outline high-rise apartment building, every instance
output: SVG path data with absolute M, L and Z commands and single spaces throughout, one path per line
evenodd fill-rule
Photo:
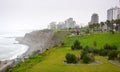
M 97 13 L 94 13 L 93 15 L 92 13 L 91 20 L 90 24 L 97 23 L 99 22 L 99 17 Z
M 113 19 L 114 20 L 119 18 L 120 16 L 119 17 L 120 13 L 120 8 L 118 7 L 113 7 L 115 8 L 111 8 L 107 10 L 107 20 L 112 20 Z
M 75 27 L 75 23 L 77 22 L 73 21 L 73 18 L 70 18 L 65 21 L 66 27 L 67 28 L 74 28 Z

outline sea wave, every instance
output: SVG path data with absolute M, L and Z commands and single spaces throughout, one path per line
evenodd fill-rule
M 14 33 L 4 33 L 0 34 L 0 59 L 1 61 L 14 59 L 18 57 L 19 56 L 20 56 L 26 52 L 28 50 L 28 46 L 26 45 L 19 44 L 18 41 L 15 40 L 15 36 L 16 37 L 24 36 L 25 33 L 19 33 L 21 34 L 17 33 L 13 34 Z

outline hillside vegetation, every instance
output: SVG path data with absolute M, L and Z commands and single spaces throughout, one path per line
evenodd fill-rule
M 102 48 L 104 44 L 108 43 L 109 44 L 113 44 L 117 46 L 118 46 L 118 47 L 120 51 L 120 41 L 119 36 L 120 38 L 120 33 L 110 34 L 112 33 L 100 33 L 96 34 L 83 36 L 75 36 L 69 37 L 69 36 L 64 38 L 63 42 L 64 44 L 64 46 L 59 47 L 55 47 L 48 50 L 43 53 L 36 56 L 33 56 L 29 58 L 29 59 L 22 63 L 11 69 L 10 72 L 120 72 L 120 67 L 109 62 L 107 58 L 108 57 L 99 56 L 95 56 L 95 59 L 100 61 L 101 62 L 103 63 L 101 64 L 67 64 L 63 61 L 65 61 L 65 55 L 68 53 L 73 53 L 78 57 L 80 57 L 80 51 L 78 50 L 71 50 L 71 45 L 72 47 L 73 43 L 76 39 L 79 40 L 82 46 L 86 46 L 86 45 L 94 47 L 93 43 L 94 43 L 95 40 L 96 42 L 96 48 Z
M 98 33 L 96 34 L 89 35 L 83 36 L 75 36 L 69 37 L 69 36 L 64 39 L 65 46 L 69 46 L 68 47 L 72 45 L 73 44 L 75 40 L 79 40 L 81 44 L 81 45 L 85 47 L 85 46 L 89 46 L 95 48 L 99 48 L 100 49 L 101 47 L 102 49 L 105 44 L 116 45 L 120 51 L 120 33 L 114 33 L 116 34 L 108 33 Z M 96 42 L 96 47 L 94 47 L 94 42 Z

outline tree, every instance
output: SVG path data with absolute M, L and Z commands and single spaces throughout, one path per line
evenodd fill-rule
M 107 31 L 108 29 L 109 27 L 110 29 L 111 23 L 108 19 L 105 23 L 107 24 Z
M 94 25 L 93 24 L 89 24 L 89 28 L 93 30 L 94 29 Z
M 113 50 L 117 50 L 117 46 L 113 45 L 105 44 L 104 47 L 104 49 L 108 51 Z
M 79 41 L 77 40 L 73 43 L 75 44 L 71 46 L 72 51 L 73 50 L 82 49 L 82 46 L 81 46 Z
M 101 29 L 101 31 L 104 25 L 105 25 L 104 22 L 100 22 Z
M 83 50 L 87 52 L 88 53 L 93 53 L 94 51 L 94 49 L 92 47 L 86 46 Z
M 100 49 L 96 49 L 95 47 L 94 52 L 94 54 L 96 54 L 100 55 Z
M 117 24 L 120 24 L 120 19 L 116 19 L 114 22 Z
M 120 19 L 117 19 L 114 21 L 116 25 L 116 30 L 119 31 L 120 31 Z
M 111 21 L 111 25 L 112 31 L 114 29 L 114 25 L 113 25 L 115 22 L 116 21 L 112 19 Z
M 88 54 L 88 52 L 84 50 L 82 50 L 81 53 L 80 57 L 81 55 L 80 59 L 83 59 L 84 56 Z
M 105 26 L 104 25 L 104 22 L 100 22 L 101 27 Z
M 75 55 L 73 54 L 67 53 L 66 56 L 66 62 L 69 63 L 77 63 L 77 59 Z
M 83 63 L 87 63 L 85 64 L 89 63 L 89 56 L 88 58 L 87 54 L 83 56 Z
M 102 56 L 107 56 L 109 52 L 110 51 L 108 51 L 104 49 L 100 49 L 99 51 L 99 55 Z
M 93 30 L 96 30 L 97 24 L 95 23 L 93 23 Z
M 100 24 L 98 23 L 96 23 L 96 27 L 98 31 L 99 30 Z
M 98 23 L 95 23 L 91 24 L 88 26 L 94 30 L 98 30 L 100 26 L 100 24 Z
M 94 61 L 95 59 L 93 54 L 91 53 L 86 52 L 88 51 L 83 50 L 81 53 L 81 59 L 83 62 L 84 63 L 89 63 Z
M 117 58 L 118 52 L 115 50 L 111 51 L 108 55 L 108 59 L 110 60 L 113 60 Z

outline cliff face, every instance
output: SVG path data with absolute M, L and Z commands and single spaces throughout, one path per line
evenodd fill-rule
M 52 39 L 54 34 L 54 32 L 50 30 L 40 30 L 38 31 L 34 31 L 30 33 L 28 33 L 24 36 L 25 37 L 21 39 L 17 39 L 20 43 L 25 44 L 27 44 L 29 47 L 28 51 L 24 54 L 26 55 L 30 55 L 34 53 L 32 52 L 40 51 L 38 52 L 42 52 L 49 48 L 54 46 Z
M 60 46 L 64 37 L 69 34 L 70 34 L 70 31 L 59 31 L 55 32 L 51 30 L 41 30 L 37 31 L 34 31 L 30 33 L 27 33 L 23 38 L 19 38 L 17 39 L 21 44 L 25 44 L 29 46 L 29 47 L 28 51 L 23 55 L 27 56 L 38 53 L 38 52 L 41 53 L 47 49 L 48 49 L 54 46 Z

